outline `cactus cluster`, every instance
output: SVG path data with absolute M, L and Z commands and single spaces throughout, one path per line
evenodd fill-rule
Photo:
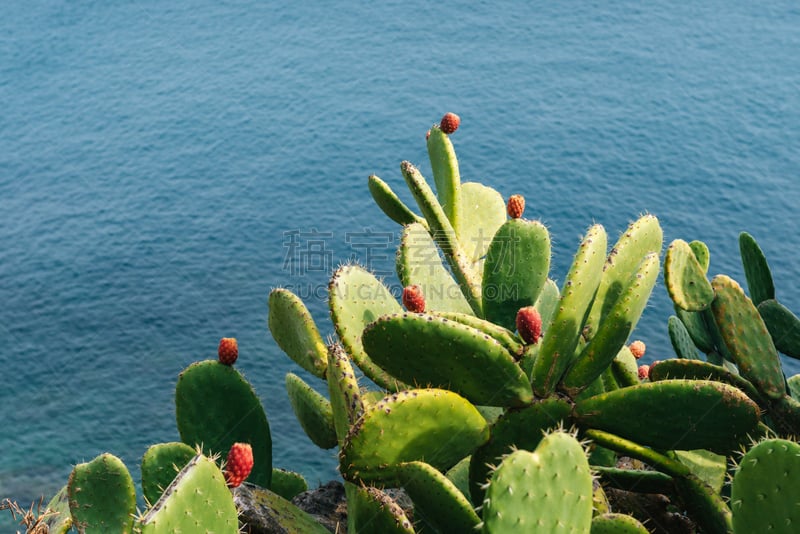
M 504 196 L 484 184 L 462 181 L 451 137 L 461 120 L 450 112 L 426 136 L 432 183 L 411 162 L 401 162 L 400 172 L 420 213 L 405 205 L 387 182 L 370 175 L 367 186 L 380 210 L 403 227 L 396 259 L 397 277 L 405 288 L 399 303 L 385 283 L 359 264 L 344 264 L 333 273 L 328 288 L 328 305 L 335 334 L 326 343 L 302 299 L 284 287 L 269 294 L 268 327 L 277 345 L 304 371 L 321 381 L 321 392 L 295 373 L 286 374 L 286 388 L 293 411 L 308 438 L 322 449 L 338 449 L 338 469 L 344 481 L 350 534 L 501 532 L 649 533 L 650 529 L 609 497 L 618 492 L 664 495 L 674 509 L 704 533 L 798 532 L 800 492 L 794 478 L 800 468 L 800 447 L 794 439 L 800 429 L 800 375 L 786 379 L 778 353 L 800 358 L 800 320 L 778 301 L 764 254 L 749 233 L 739 236 L 748 293 L 725 274 L 708 279 L 710 254 L 703 242 L 672 241 L 663 258 L 664 283 L 677 313 L 666 323 L 677 358 L 638 366 L 645 344 L 630 339 L 660 274 L 663 233 L 657 217 L 645 214 L 628 226 L 611 246 L 603 225 L 589 226 L 559 287 L 551 270 L 551 236 L 542 222 L 524 218 L 525 200 L 521 195 Z M 142 488 L 146 509 L 137 514 L 134 482 L 122 461 L 108 453 L 75 467 L 65 487 L 50 501 L 44 523 L 50 532 L 238 532 L 239 525 L 232 490 L 245 479 L 267 490 L 262 500 L 274 509 L 286 532 L 327 532 L 321 525 L 287 501 L 308 487 L 300 475 L 273 468 L 270 426 L 257 394 L 235 365 L 239 354 L 235 338 L 222 338 L 216 359 L 193 363 L 179 375 L 175 393 L 177 426 L 182 442 L 153 445 L 142 458 Z M 412 509 L 399 507 L 386 488 L 402 488 L 414 504 Z
M 403 227 L 396 263 L 397 275 L 405 289 L 399 304 L 384 283 L 358 264 L 343 265 L 331 277 L 328 302 L 336 337 L 326 345 L 302 300 L 284 288 L 273 289 L 269 299 L 269 327 L 279 346 L 299 365 L 326 382 L 330 401 L 293 374 L 286 383 L 296 416 L 314 443 L 339 449 L 339 467 L 354 509 L 375 509 L 394 517 L 384 531 L 466 532 L 479 527 L 486 532 L 526 531 L 553 531 L 645 531 L 637 521 L 592 503 L 605 501 L 591 490 L 593 473 L 604 487 L 665 493 L 705 532 L 733 532 L 726 479 L 734 454 L 773 427 L 786 432 L 788 423 L 772 412 L 792 413 L 781 369 L 762 358 L 764 328 L 703 329 L 717 362 L 713 372 L 664 373 L 671 360 L 648 369 L 636 362 L 645 349 L 641 342 L 628 343 L 659 276 L 663 233 L 656 217 L 647 214 L 632 223 L 611 247 L 604 227 L 594 224 L 586 232 L 559 289 L 550 270 L 550 235 L 543 223 L 523 218 L 524 200 L 517 194 L 504 203 L 500 193 L 480 183 L 462 182 L 451 138 L 440 126 L 432 126 L 426 139 L 433 177 L 432 186 L 413 163 L 402 162 L 399 170 L 421 213 L 405 205 L 386 182 L 372 175 L 368 187 L 380 210 Z M 724 277 L 707 282 L 708 248 L 682 242 L 667 249 L 664 267 L 667 290 L 682 313 L 669 324 L 681 323 L 684 346 L 694 342 L 685 325 L 706 325 L 713 317 L 754 320 L 753 309 L 743 309 L 739 290 Z M 589 507 L 570 518 L 575 501 L 526 506 L 523 502 L 542 488 L 532 474 L 538 464 L 551 471 L 543 479 L 559 479 L 564 488 L 541 489 L 546 496 L 563 491 Z M 386 487 L 403 487 L 414 502 L 413 518 L 387 505 Z M 622 469 L 615 466 L 622 456 L 646 463 L 647 469 Z M 357 515 L 351 517 L 350 532 L 372 532 Z M 574 428 L 578 439 L 588 440 L 585 451 L 563 428 Z M 543 461 L 556 448 L 565 459 Z M 775 296 L 763 288 L 766 302 Z

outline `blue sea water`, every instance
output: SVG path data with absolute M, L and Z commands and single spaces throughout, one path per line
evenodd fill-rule
M 768 256 L 782 302 L 800 311 L 797 213 L 800 195 L 800 10 L 793 1 L 737 2 L 473 2 L 466 5 L 423 2 L 88 1 L 6 0 L 0 8 L 0 481 L 0 496 L 27 502 L 60 489 L 74 464 L 108 450 L 123 458 L 138 478 L 138 462 L 149 443 L 176 440 L 172 391 L 179 372 L 193 361 L 214 356 L 219 337 L 238 337 L 241 368 L 263 400 L 272 428 L 275 465 L 300 471 L 313 483 L 335 477 L 335 457 L 311 444 L 293 418 L 283 386 L 285 373 L 299 370 L 277 347 L 266 330 L 267 292 L 280 284 L 302 291 L 324 334 L 332 332 L 324 300 L 317 296 L 335 265 L 354 256 L 379 271 L 391 271 L 398 230 L 373 204 L 365 186 L 368 174 L 377 173 L 410 202 L 398 171 L 404 158 L 427 170 L 424 133 L 446 110 L 460 113 L 463 123 L 453 138 L 464 179 L 483 181 L 507 195 L 520 192 L 528 198 L 527 216 L 545 221 L 554 240 L 553 273 L 563 278 L 582 233 L 593 221 L 603 223 L 613 238 L 643 211 L 659 216 L 666 239 L 703 239 L 712 250 L 711 273 L 726 272 L 743 281 L 736 238 L 742 229 L 754 234 Z M 651 360 L 672 355 L 665 329 L 671 306 L 660 283 L 635 335 L 647 343 Z

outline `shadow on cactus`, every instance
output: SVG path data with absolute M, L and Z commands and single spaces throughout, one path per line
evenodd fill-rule
M 606 230 L 598 224 L 588 229 L 559 290 L 550 271 L 550 235 L 541 221 L 524 219 L 525 199 L 516 194 L 506 203 L 500 193 L 483 184 L 462 181 L 450 135 L 436 124 L 426 137 L 434 188 L 411 162 L 402 162 L 399 170 L 419 209 L 419 215 L 401 201 L 387 182 L 370 175 L 368 187 L 380 210 L 403 227 L 396 259 L 397 276 L 405 288 L 402 306 L 380 280 L 359 265 L 344 265 L 334 273 L 329 286 L 329 309 L 337 338 L 326 345 L 303 302 L 287 289 L 275 289 L 269 297 L 269 327 L 276 342 L 296 363 L 327 383 L 329 401 L 293 374 L 286 382 L 295 412 L 312 441 L 324 447 L 339 445 L 339 469 L 355 509 L 375 509 L 392 516 L 383 487 L 403 487 L 415 503 L 414 517 L 394 515 L 395 531 L 467 532 L 481 525 L 485 532 L 509 531 L 495 525 L 499 503 L 483 506 L 492 471 L 514 449 L 512 464 L 530 462 L 521 451 L 537 451 L 547 433 L 567 425 L 593 440 L 588 458 L 598 467 L 614 469 L 618 454 L 638 458 L 656 471 L 599 472 L 604 485 L 623 479 L 625 488 L 648 487 L 656 472 L 662 489 L 671 493 L 708 533 L 731 530 L 731 512 L 711 479 L 701 477 L 702 451 L 709 451 L 724 470 L 725 458 L 760 431 L 760 406 L 737 386 L 715 380 L 673 379 L 641 382 L 634 357 L 627 345 L 659 276 L 662 231 L 656 217 L 647 214 L 631 224 L 610 249 Z M 380 389 L 360 383 L 355 368 Z M 606 517 L 598 529 L 617 523 L 617 517 Z M 361 532 L 356 515 L 350 532 Z M 689 295 L 701 302 L 708 294 Z

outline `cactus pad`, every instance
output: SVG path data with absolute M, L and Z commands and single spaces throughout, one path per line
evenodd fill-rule
M 734 387 L 717 382 L 697 380 L 665 380 L 658 382 L 645 383 L 580 400 L 575 405 L 574 415 L 580 425 L 607 431 L 643 444 L 663 450 L 678 449 L 686 450 L 703 448 L 722 453 L 733 451 L 747 439 L 747 434 L 754 431 L 759 421 L 759 407 L 743 393 Z
M 134 483 L 128 470 L 120 459 L 105 452 L 88 463 L 83 463 L 76 466 L 69 477 L 68 488 L 69 504 L 73 525 L 80 533 L 107 532 L 128 532 L 132 531 L 136 503 Z
M 602 226 L 596 225 L 589 229 L 581 244 L 562 288 L 559 307 L 551 323 L 544 333 L 538 355 L 534 363 L 531 379 L 534 391 L 538 397 L 545 397 L 554 391 L 564 372 L 571 363 L 582 329 L 602 276 L 606 256 L 607 236 Z
M 146 502 L 151 504 L 156 502 L 160 497 L 165 489 L 171 484 L 178 472 L 196 456 L 196 450 L 182 442 L 172 442 L 153 445 L 143 455 L 141 466 L 142 488 Z
M 373 363 L 363 348 L 361 337 L 364 327 L 381 315 L 401 312 L 402 308 L 392 295 L 389 289 L 380 282 L 374 275 L 357 265 L 346 265 L 339 268 L 334 274 L 329 285 L 329 307 L 336 332 L 349 355 L 366 376 L 385 389 L 396 390 L 404 387 Z
M 706 277 L 705 272 L 689 244 L 679 239 L 672 242 L 667 250 L 664 265 L 664 279 L 669 294 L 674 303 L 682 309 L 688 311 L 700 311 L 706 309 L 714 298 L 714 292 Z
M 497 230 L 506 220 L 505 204 L 501 195 L 496 190 L 479 183 L 469 182 L 461 185 L 463 211 L 469 215 L 461 219 L 457 232 L 459 242 L 467 258 L 471 261 L 476 275 L 481 276 L 483 269 L 483 259 L 486 255 L 490 243 Z
M 327 399 L 316 391 L 298 376 L 292 373 L 287 373 L 285 382 L 289 400 L 295 415 L 301 426 L 312 442 L 323 449 L 327 449 L 335 447 L 337 443 L 331 404 Z
M 454 279 L 441 260 L 438 248 L 426 229 L 421 224 L 412 224 L 406 226 L 403 231 L 400 244 L 397 252 L 396 263 L 397 272 L 403 286 L 418 285 L 425 297 L 426 309 L 430 311 L 457 312 L 471 314 L 472 310 Z
M 800 359 L 800 319 L 790 310 L 774 299 L 769 299 L 761 302 L 758 306 L 758 310 L 772 338 L 777 350 L 795 359 Z
M 724 275 L 718 275 L 713 279 L 712 284 L 716 295 L 711 308 L 720 333 L 742 376 L 752 382 L 763 394 L 772 399 L 780 399 L 785 393 L 785 382 L 778 354 L 767 328 L 753 303 L 734 280 Z
M 731 493 L 731 507 L 733 515 L 733 524 L 736 532 L 747 532 L 796 533 L 800 527 L 800 487 L 796 484 L 800 473 L 800 445 L 791 441 L 780 439 L 770 439 L 762 442 L 750 449 L 740 461 L 739 466 L 733 478 Z
M 340 471 L 346 480 L 371 480 L 391 476 L 392 468 L 402 463 L 420 460 L 430 464 L 437 469 L 448 469 L 488 439 L 488 425 L 478 411 L 467 401 L 453 392 L 437 389 L 416 389 L 397 393 L 368 408 L 349 433 L 340 453 Z
M 373 198 L 380 209 L 392 220 L 402 225 L 417 223 L 427 226 L 424 220 L 412 212 L 397 196 L 385 182 L 375 175 L 371 175 L 368 179 L 368 187 Z
M 368 533 L 395 534 L 415 534 L 411 519 L 405 513 L 401 507 L 389 496 L 377 488 L 371 487 L 360 487 L 345 481 L 347 501 L 348 532 L 353 534 Z
M 308 484 L 304 477 L 298 473 L 274 467 L 272 475 L 272 486 L 271 491 L 287 500 L 291 501 L 295 496 L 308 490 Z
M 541 222 L 519 219 L 508 220 L 498 229 L 489 246 L 484 267 L 482 289 L 484 315 L 487 319 L 513 331 L 517 312 L 521 308 L 534 305 L 546 281 L 550 266 L 551 252 L 549 232 Z
M 68 486 L 64 486 L 50 501 L 46 507 L 42 523 L 47 526 L 46 534 L 66 534 L 72 527 L 72 517 L 70 511 L 69 503 Z
M 365 408 L 357 379 L 349 359 L 340 345 L 334 344 L 328 347 L 328 374 L 327 378 L 334 425 L 339 445 L 342 444 L 351 426 L 361 415 Z
M 232 495 L 226 484 L 224 476 L 215 463 L 211 459 L 199 454 L 183 468 L 153 507 L 143 515 L 138 525 L 142 534 L 164 534 L 180 532 L 212 532 L 224 534 L 235 534 L 238 530 L 238 518 Z
M 593 518 L 591 524 L 591 534 L 647 534 L 650 532 L 638 520 L 628 515 L 616 513 L 606 513 Z
M 766 300 L 775 299 L 775 289 L 770 269 L 765 256 L 755 240 L 751 235 L 746 232 L 741 232 L 739 238 L 740 254 L 744 270 L 751 299 L 756 306 Z
M 272 445 L 269 426 L 265 412 L 252 387 L 235 368 L 210 360 L 192 364 L 180 374 L 176 387 L 175 398 L 177 427 L 183 442 L 191 446 L 201 445 L 208 456 L 214 453 L 225 454 L 235 442 L 248 443 L 253 447 L 254 466 L 249 478 L 252 483 L 269 488 L 272 469 Z
M 489 534 L 503 534 L 512 532 L 585 533 L 589 532 L 592 519 L 592 501 L 593 491 L 592 476 L 583 448 L 573 436 L 562 432 L 556 432 L 545 437 L 534 452 L 518 450 L 508 455 L 493 474 L 489 483 L 483 508 L 483 532 Z
M 268 325 L 273 338 L 281 349 L 293 360 L 299 365 L 317 377 L 324 378 L 327 362 L 325 345 L 310 313 L 300 298 L 288 290 L 279 288 L 272 291 L 269 296 L 269 306 Z
M 364 346 L 371 359 L 391 375 L 405 382 L 430 385 L 450 389 L 464 396 L 476 404 L 495 406 L 518 406 L 526 404 L 533 399 L 530 385 L 525 375 L 505 348 L 493 338 L 476 329 L 434 315 L 424 314 L 402 314 L 380 318 L 365 329 L 363 336 Z

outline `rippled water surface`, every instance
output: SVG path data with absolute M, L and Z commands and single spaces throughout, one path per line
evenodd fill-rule
M 147 444 L 177 439 L 172 394 L 178 373 L 191 362 L 214 356 L 219 337 L 238 337 L 241 367 L 264 402 L 272 428 L 275 465 L 300 471 L 313 483 L 335 477 L 333 452 L 320 452 L 305 436 L 290 411 L 283 384 L 285 372 L 298 370 L 279 350 L 265 330 L 269 288 L 283 284 L 304 292 L 324 334 L 331 333 L 324 300 L 316 297 L 335 265 L 354 256 L 379 271 L 391 271 L 397 228 L 380 214 L 366 191 L 366 176 L 378 173 L 408 200 L 397 166 L 405 158 L 427 169 L 424 131 L 447 110 L 459 112 L 464 122 L 454 137 L 464 179 L 485 181 L 506 195 L 520 191 L 528 198 L 527 216 L 543 219 L 554 239 L 554 274 L 563 278 L 582 232 L 593 222 L 602 222 L 613 237 L 643 211 L 659 216 L 667 239 L 703 239 L 712 249 L 711 273 L 726 272 L 743 281 L 736 235 L 746 228 L 767 252 L 781 300 L 800 311 L 797 212 L 800 193 L 800 11 L 794 2 L 706 2 L 701 6 L 666 2 L 605 4 L 478 2 L 467 8 L 412 2 L 312 4 L 264 2 L 7 1 L 0 10 L 0 398 L 0 496 L 27 501 L 58 490 L 74 464 L 111 450 L 135 470 Z M 638 329 L 652 359 L 671 355 L 665 324 L 671 307 L 660 284 Z

